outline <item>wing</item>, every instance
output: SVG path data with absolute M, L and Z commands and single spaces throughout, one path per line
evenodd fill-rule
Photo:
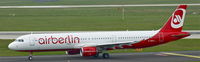
M 140 41 L 122 41 L 124 42 L 120 42 L 106 43 L 99 43 L 101 44 L 97 43 L 93 43 L 81 44 L 78 46 L 83 47 L 93 46 L 96 47 L 104 47 L 111 48 L 117 46 L 121 47 L 123 45 L 131 45 L 135 43 L 138 43 Z

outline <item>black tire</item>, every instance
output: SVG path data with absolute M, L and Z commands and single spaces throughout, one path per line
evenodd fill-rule
M 106 58 L 110 58 L 109 54 L 107 53 L 103 53 L 103 58 L 108 59 Z
M 98 53 L 94 56 L 92 56 L 96 58 L 99 57 L 99 53 Z
M 31 55 L 30 57 L 29 55 L 28 60 L 32 60 L 33 59 Z

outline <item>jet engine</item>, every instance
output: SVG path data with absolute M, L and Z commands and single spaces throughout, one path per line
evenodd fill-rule
M 82 49 L 81 47 L 80 54 L 82 56 L 94 56 L 98 54 L 98 51 L 96 47 L 83 47 Z
M 80 50 L 70 50 L 66 51 L 67 56 L 68 55 L 73 55 L 81 53 L 80 52 Z

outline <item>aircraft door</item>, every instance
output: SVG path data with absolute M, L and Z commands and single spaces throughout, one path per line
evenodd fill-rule
M 29 42 L 30 42 L 29 46 L 35 46 L 35 37 L 34 37 L 30 35 L 29 38 Z
M 112 40 L 113 44 L 115 42 L 117 42 L 117 36 L 116 35 L 112 35 Z

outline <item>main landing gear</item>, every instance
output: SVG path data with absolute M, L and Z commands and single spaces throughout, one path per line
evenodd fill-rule
M 110 58 L 110 57 L 109 53 L 102 53 L 102 58 L 106 59 Z M 100 56 L 98 55 L 101 53 L 98 53 L 94 56 L 92 56 L 96 58 Z
M 100 48 L 100 53 L 102 53 L 102 58 L 106 59 L 110 58 L 110 56 L 106 49 L 107 48 L 102 48 L 101 50 Z
M 32 56 L 32 52 L 30 52 L 29 55 L 28 60 L 32 60 L 33 59 Z
M 103 52 L 102 57 L 106 59 L 109 58 L 110 58 L 110 57 L 109 53 L 104 53 Z

